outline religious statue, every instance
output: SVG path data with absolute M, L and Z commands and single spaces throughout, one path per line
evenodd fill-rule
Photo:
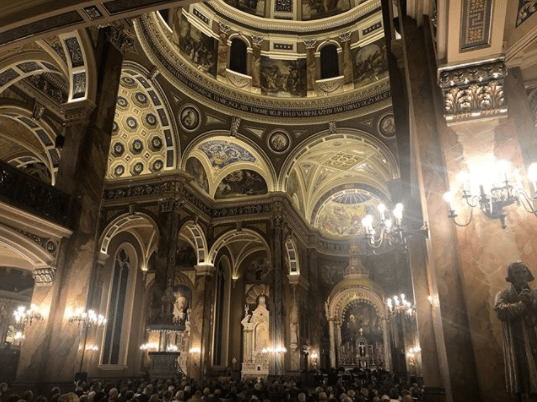
M 506 381 L 507 390 L 515 395 L 516 401 L 522 401 L 523 395 L 532 395 L 536 401 L 537 386 L 537 290 L 533 289 L 527 284 L 535 279 L 524 261 L 515 261 L 508 266 L 506 281 L 512 285 L 496 294 L 494 310 L 498 318 L 502 321 L 503 337 L 503 345 Z

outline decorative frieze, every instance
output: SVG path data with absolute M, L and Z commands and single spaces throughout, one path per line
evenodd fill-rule
M 519 26 L 537 11 L 537 0 L 519 0 L 517 19 L 516 26 Z
M 460 46 L 461 50 L 465 50 L 477 47 L 488 46 L 490 41 L 490 37 L 492 17 L 492 0 L 464 0 L 463 2 L 461 26 L 461 41 Z
M 448 122 L 454 122 L 472 120 L 494 116 L 503 116 L 507 114 L 507 107 L 503 90 L 504 80 L 507 73 L 507 69 L 503 60 L 495 61 L 446 69 L 440 69 L 439 82 L 444 97 L 445 117 Z

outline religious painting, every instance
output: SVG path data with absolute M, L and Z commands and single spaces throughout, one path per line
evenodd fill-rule
M 354 81 L 355 87 L 358 85 L 365 85 L 378 80 L 387 76 L 387 64 L 385 39 L 383 38 L 365 46 L 356 48 L 352 50 Z
M 227 4 L 235 8 L 247 13 L 260 16 L 265 16 L 265 0 L 224 0 Z
M 207 175 L 205 170 L 201 163 L 197 158 L 192 157 L 187 160 L 185 169 L 187 173 L 193 176 L 196 184 L 203 190 L 207 193 L 209 193 L 209 185 Z
M 191 24 L 184 15 L 181 18 L 179 48 L 182 55 L 183 55 L 197 65 L 199 69 L 213 76 L 216 76 L 217 46 L 217 40 L 207 35 Z
M 261 94 L 278 97 L 306 97 L 306 59 L 302 58 L 295 60 L 280 60 L 262 56 L 261 59 L 260 76 L 261 80 Z
M 353 343 L 361 336 L 360 333 L 368 339 L 369 343 L 382 342 L 383 337 L 381 321 L 376 309 L 369 303 L 363 300 L 359 300 L 354 302 L 346 308 L 343 318 L 341 328 L 342 344 L 349 343 Z
M 257 195 L 266 194 L 268 191 L 267 185 L 264 178 L 257 172 L 251 170 L 241 169 L 233 172 L 229 174 L 221 181 L 216 190 L 215 195 L 215 199 L 222 199 L 234 197 Z
M 221 169 L 235 162 L 255 162 L 256 158 L 251 153 L 241 146 L 224 140 L 211 140 L 213 141 L 208 141 L 202 144 L 198 147 L 208 158 L 213 168 Z
M 181 124 L 184 129 L 188 131 L 192 131 L 198 128 L 200 121 L 200 113 L 195 107 L 191 106 L 186 106 L 181 109 L 179 115 Z
M 315 19 L 326 18 L 349 10 L 351 5 L 350 4 L 350 0 L 302 0 L 302 14 L 303 20 L 311 20 Z
M 270 147 L 274 152 L 279 153 L 283 153 L 288 149 L 290 141 L 288 136 L 285 132 L 277 131 L 270 135 L 268 142 Z

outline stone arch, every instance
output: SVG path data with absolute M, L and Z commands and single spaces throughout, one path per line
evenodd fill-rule
M 192 246 L 196 252 L 197 265 L 203 265 L 207 263 L 208 250 L 207 241 L 205 235 L 203 231 L 199 225 L 193 221 L 188 221 L 184 223 L 179 232 L 181 237 L 189 242 Z
M 108 248 L 113 237 L 122 232 L 130 232 L 137 240 L 142 250 L 142 254 L 140 263 L 140 267 L 144 270 L 147 266 L 148 261 L 158 242 L 158 227 L 153 219 L 148 214 L 138 212 L 134 214 L 125 213 L 117 217 L 109 223 L 103 231 L 99 243 L 99 252 L 100 250 L 99 260 L 103 262 L 108 258 Z M 137 232 L 137 229 L 149 229 L 150 232 L 148 237 L 141 233 Z
M 289 275 L 300 275 L 300 269 L 299 258 L 295 241 L 291 236 L 288 236 L 285 241 L 286 257 L 288 263 L 289 271 Z
M 258 251 L 266 251 L 268 260 L 272 260 L 270 248 L 265 238 L 255 231 L 250 229 L 241 229 L 227 232 L 218 238 L 213 245 L 210 251 L 208 261 L 214 265 L 215 260 L 219 252 L 222 247 L 228 247 L 230 252 L 230 256 L 232 271 L 232 278 L 237 279 L 239 275 L 238 270 L 241 264 L 249 255 Z
M 18 267 L 25 269 L 32 270 L 36 268 L 44 268 L 55 264 L 55 257 L 30 238 L 15 230 L 0 224 L 0 254 L 3 247 L 18 257 L 22 264 Z
M 34 120 L 32 112 L 24 107 L 13 104 L 11 105 L 4 105 L 0 106 L 0 115 L 15 121 L 31 133 L 39 142 L 43 149 L 29 148 L 29 145 L 25 143 L 23 146 L 38 159 L 45 164 L 50 173 L 51 179 L 51 184 L 54 185 L 56 180 L 56 176 L 61 158 L 62 152 L 55 147 L 55 141 L 57 134 L 53 127 L 47 123 L 44 119 Z M 14 137 L 8 136 L 9 139 L 15 141 Z

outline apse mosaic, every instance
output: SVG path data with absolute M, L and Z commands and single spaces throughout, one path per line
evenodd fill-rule
M 362 233 L 363 229 L 361 223 L 362 219 L 368 214 L 375 214 L 377 206 L 381 201 L 379 198 L 368 192 L 356 189 L 354 190 L 337 193 L 324 203 L 317 214 L 315 226 L 320 229 L 323 233 L 333 236 L 350 236 Z
M 224 140 L 211 140 L 199 145 L 198 149 L 205 153 L 211 164 L 215 168 L 221 169 L 235 162 L 255 162 L 256 158 L 248 151 L 241 146 Z
M 357 48 L 352 50 L 354 78 L 355 87 L 359 85 L 365 85 L 371 82 L 379 80 L 388 74 L 388 70 L 386 52 L 386 46 L 384 38 L 382 38 L 366 46 Z
M 179 44 L 179 48 L 182 54 L 188 58 L 193 63 L 197 65 L 200 70 L 214 76 L 216 75 L 217 51 L 217 41 L 213 38 L 206 35 L 190 23 L 183 14 L 181 17 L 181 23 Z
M 267 194 L 268 188 L 265 179 L 258 173 L 251 170 L 244 169 L 242 170 L 238 170 L 231 173 L 226 176 L 217 187 L 214 198 L 219 199 L 256 195 Z
M 280 60 L 262 56 L 261 61 L 260 75 L 261 79 L 261 94 L 278 97 L 306 97 L 306 59 L 302 58 L 295 60 Z
M 207 193 L 209 193 L 209 185 L 206 171 L 205 170 L 201 163 L 197 158 L 192 157 L 187 160 L 185 169 L 187 173 L 193 176 L 196 184 Z
M 142 77 L 134 77 L 127 74 L 123 74 L 120 81 L 116 103 L 115 119 L 113 123 L 111 146 L 108 161 L 108 170 L 107 179 L 122 178 L 160 172 L 168 168 L 172 168 L 175 162 L 174 147 L 170 122 L 159 98 L 148 82 Z

